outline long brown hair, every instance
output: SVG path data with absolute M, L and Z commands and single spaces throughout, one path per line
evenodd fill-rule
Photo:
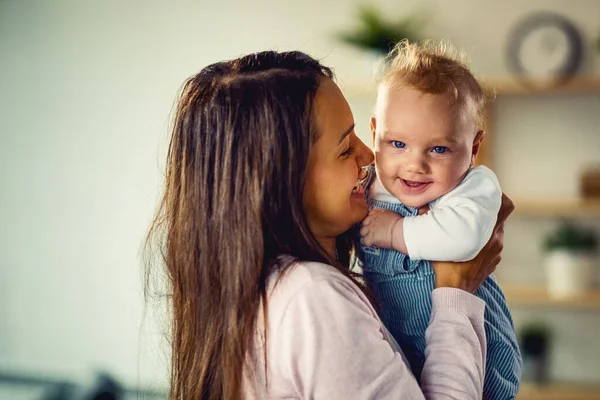
M 185 83 L 177 105 L 168 156 L 165 192 L 148 236 L 147 246 L 159 245 L 167 276 L 171 318 L 171 374 L 170 399 L 241 399 L 244 360 L 251 349 L 259 307 L 266 304 L 267 279 L 274 268 L 286 269 L 296 260 L 318 261 L 333 265 L 345 275 L 353 278 L 348 270 L 351 243 L 348 233 L 337 238 L 339 260 L 331 259 L 310 232 L 302 202 L 307 162 L 311 146 L 317 137 L 311 117 L 312 103 L 321 79 L 333 77 L 332 71 L 307 55 L 299 52 L 262 52 L 208 66 Z

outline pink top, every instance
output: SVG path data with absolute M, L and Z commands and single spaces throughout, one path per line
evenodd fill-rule
M 471 294 L 457 289 L 445 288 L 435 289 L 432 294 L 433 308 L 429 327 L 426 332 L 426 358 L 420 388 L 408 366 L 402 352 L 385 328 L 368 300 L 358 287 L 331 266 L 319 263 L 301 262 L 288 270 L 277 283 L 278 276 L 272 276 L 269 286 L 267 348 L 268 374 L 265 380 L 264 355 L 264 341 L 259 338 L 255 353 L 249 356 L 245 384 L 246 397 L 253 399 L 329 399 L 333 400 L 368 399 L 482 399 L 486 346 L 484 327 L 484 302 Z M 265 332 L 261 314 L 259 318 L 259 333 Z

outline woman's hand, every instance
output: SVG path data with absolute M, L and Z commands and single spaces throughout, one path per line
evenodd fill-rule
M 495 227 L 490 240 L 473 260 L 455 263 L 451 262 L 431 262 L 435 273 L 435 288 L 446 287 L 458 288 L 471 293 L 475 292 L 486 278 L 493 272 L 501 260 L 501 253 L 503 249 L 504 237 L 504 224 L 508 217 L 514 211 L 514 203 L 503 193 L 502 201 Z

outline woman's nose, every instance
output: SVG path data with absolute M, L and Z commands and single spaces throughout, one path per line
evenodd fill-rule
M 370 148 L 368 147 L 359 139 L 357 146 L 357 163 L 359 167 L 363 167 L 372 164 L 374 160 L 374 155 Z

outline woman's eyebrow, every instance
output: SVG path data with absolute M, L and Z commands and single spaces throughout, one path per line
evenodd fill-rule
M 340 139 L 338 143 L 338 145 L 341 144 L 341 143 L 345 138 L 347 136 L 353 131 L 356 125 L 354 122 L 347 130 L 342 133 Z

